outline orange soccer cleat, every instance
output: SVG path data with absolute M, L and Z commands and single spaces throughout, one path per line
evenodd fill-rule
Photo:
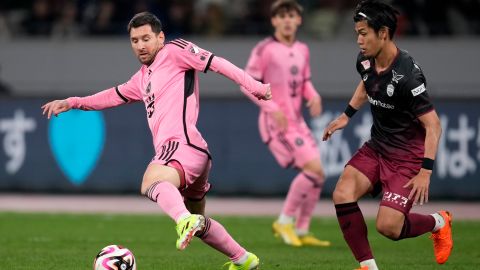
M 369 270 L 368 266 L 362 266 L 359 268 L 353 270 Z
M 435 257 L 438 264 L 444 264 L 448 259 L 451 253 L 453 247 L 452 230 L 451 222 L 452 224 L 452 215 L 447 211 L 442 210 L 438 212 L 445 220 L 445 224 L 442 228 L 435 232 L 432 232 L 431 239 L 433 240 L 434 250 Z

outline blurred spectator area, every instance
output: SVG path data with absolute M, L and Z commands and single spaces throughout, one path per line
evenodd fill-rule
M 184 35 L 200 35 L 208 37 L 238 36 L 245 35 L 266 35 L 271 33 L 269 14 L 270 5 L 274 0 L 138 0 L 134 1 L 126 0 L 0 0 L 0 39 L 11 39 L 27 37 L 60 38 L 60 39 L 81 37 L 125 35 L 127 22 L 135 13 L 148 10 L 155 14 L 160 18 L 169 37 Z M 480 34 L 480 0 L 390 0 L 401 12 L 398 31 L 400 36 L 420 36 L 424 37 L 445 36 L 468 36 Z M 305 8 L 304 25 L 301 29 L 301 35 L 307 35 L 316 39 L 328 39 L 352 36 L 352 11 L 358 1 L 346 0 L 298 0 Z

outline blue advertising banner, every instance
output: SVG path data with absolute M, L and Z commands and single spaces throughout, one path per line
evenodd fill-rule
M 66 192 L 71 193 L 139 193 L 143 172 L 154 154 L 150 132 L 147 126 L 143 104 L 128 105 L 99 112 L 86 112 L 74 110 L 48 121 L 41 113 L 40 106 L 47 100 L 37 99 L 0 100 L 0 191 Z M 279 167 L 258 135 L 257 118 L 258 109 L 245 99 L 206 99 L 201 102 L 199 128 L 208 142 L 213 158 L 213 166 L 211 176 L 212 194 L 246 196 L 276 196 L 285 194 L 292 178 L 297 174 L 293 169 L 286 170 Z M 479 100 L 468 101 L 435 101 L 436 107 L 441 119 L 443 130 L 430 189 L 431 198 L 480 199 L 480 119 Z M 355 115 L 348 127 L 337 133 L 327 142 L 320 142 L 325 125 L 344 110 L 346 100 L 325 100 L 323 115 L 310 120 L 313 134 L 320 141 L 319 146 L 327 178 L 324 194 L 328 196 L 332 191 L 344 165 L 364 141 L 368 140 L 372 121 L 368 105 Z

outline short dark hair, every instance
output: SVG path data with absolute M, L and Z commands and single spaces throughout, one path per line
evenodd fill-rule
M 395 8 L 388 4 L 375 0 L 363 0 L 357 5 L 353 19 L 355 23 L 361 21 L 365 20 L 367 22 L 368 26 L 372 28 L 378 33 L 382 27 L 387 27 L 390 39 L 393 39 L 397 26 L 397 17 L 399 13 Z
M 281 13 L 286 12 L 293 10 L 297 12 L 300 16 L 303 12 L 303 8 L 299 3 L 294 0 L 276 0 L 271 6 L 271 7 L 270 11 L 271 17 L 275 17 L 277 15 Z
M 162 24 L 160 20 L 153 14 L 149 12 L 143 12 L 135 14 L 128 24 L 127 29 L 130 34 L 131 28 L 136 28 L 145 25 L 150 25 L 152 29 L 152 30 L 155 34 L 159 34 L 162 30 Z

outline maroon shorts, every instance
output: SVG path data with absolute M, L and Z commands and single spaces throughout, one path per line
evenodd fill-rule
M 408 200 L 408 195 L 410 194 L 411 188 L 404 188 L 403 186 L 415 176 L 417 175 L 421 167 L 421 163 L 408 162 L 390 158 L 381 154 L 374 150 L 365 143 L 355 154 L 347 164 L 355 168 L 365 175 L 371 182 L 374 187 L 374 192 L 381 188 L 383 192 L 383 196 L 380 205 L 386 206 L 397 210 L 405 214 L 409 212 L 412 207 L 413 200 Z

